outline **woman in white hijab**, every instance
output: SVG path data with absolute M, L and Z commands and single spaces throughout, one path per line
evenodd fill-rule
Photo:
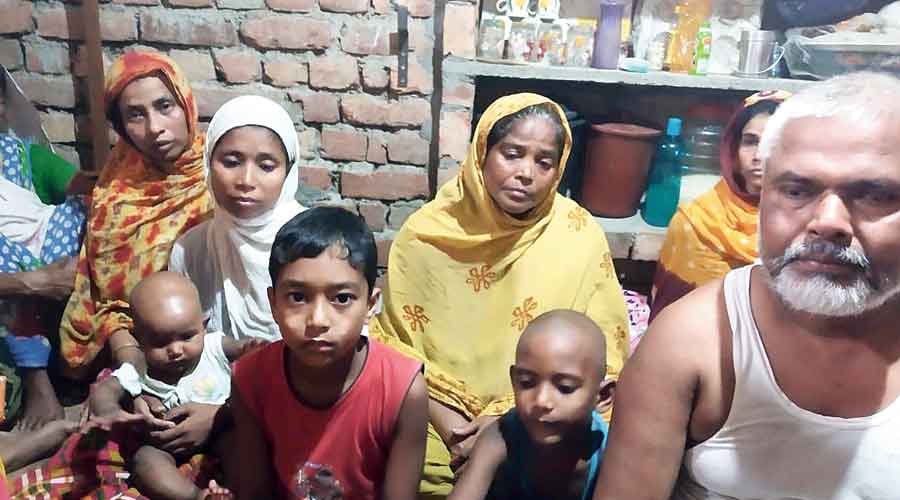
M 213 218 L 191 229 L 175 243 L 169 260 L 169 269 L 187 276 L 196 284 L 204 311 L 209 316 L 208 331 L 220 331 L 236 339 L 251 337 L 272 341 L 281 338 L 268 304 L 267 289 L 271 284 L 268 269 L 269 254 L 275 235 L 281 226 L 304 209 L 295 199 L 299 178 L 297 134 L 290 116 L 279 104 L 261 96 L 240 96 L 224 104 L 213 117 L 208 128 L 204 157 L 207 170 L 207 182 L 216 204 Z

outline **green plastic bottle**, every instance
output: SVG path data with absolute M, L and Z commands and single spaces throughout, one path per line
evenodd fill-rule
M 711 54 L 712 36 L 711 26 L 709 21 L 704 21 L 698 30 L 692 67 L 690 74 L 697 75 L 706 75 L 708 71 L 709 62 Z
M 678 206 L 681 187 L 681 177 L 685 152 L 685 146 L 681 136 L 682 122 L 680 118 L 672 117 L 668 121 L 666 135 L 661 138 L 656 149 L 650 171 L 644 202 L 641 208 L 641 215 L 646 223 L 658 227 L 667 227 Z

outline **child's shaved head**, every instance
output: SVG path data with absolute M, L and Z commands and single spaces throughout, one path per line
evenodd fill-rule
M 204 317 L 197 289 L 192 282 L 180 274 L 166 271 L 152 274 L 146 277 L 133 288 L 130 298 L 134 327 L 134 336 L 138 341 L 147 361 L 149 376 L 173 385 L 196 367 L 203 350 L 205 332 Z
M 138 335 L 163 331 L 170 331 L 175 324 L 189 322 L 203 315 L 198 292 L 194 284 L 187 278 L 180 274 L 168 271 L 163 271 L 148 275 L 133 288 L 130 298 L 130 304 L 135 325 L 135 330 Z
M 521 336 L 517 347 L 516 354 L 517 360 L 523 350 L 534 348 L 538 344 L 544 344 L 544 342 L 535 342 L 548 335 L 553 337 L 554 343 L 574 344 L 578 346 L 578 352 L 583 354 L 590 363 L 599 371 L 601 380 L 606 376 L 606 346 L 605 337 L 602 331 L 596 323 L 584 314 L 571 310 L 559 309 L 544 313 L 531 321 Z

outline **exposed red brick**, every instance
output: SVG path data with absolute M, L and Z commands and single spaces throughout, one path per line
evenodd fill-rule
M 302 160 L 310 160 L 316 158 L 319 147 L 319 132 L 314 128 L 305 128 L 297 132 L 300 149 L 299 155 Z
M 313 93 L 296 91 L 292 91 L 288 93 L 291 100 L 301 102 L 303 111 L 303 120 L 308 123 L 337 123 L 340 119 L 338 100 L 335 95 L 327 93 Z
M 388 228 L 395 230 L 399 230 L 408 218 L 420 208 L 422 207 L 421 202 L 399 202 L 391 205 L 388 220 Z
M 459 172 L 459 164 L 455 164 L 454 166 L 446 168 L 439 168 L 438 173 L 438 179 L 437 186 L 438 188 L 442 187 L 445 183 L 450 181 L 454 179 Z
M 444 84 L 442 99 L 444 104 L 458 105 L 466 107 L 472 107 L 474 101 L 475 91 L 475 84 L 468 82 L 454 82 L 449 84 Z
M 309 165 L 302 165 L 299 174 L 301 184 L 305 186 L 316 188 L 324 191 L 332 189 L 333 187 L 331 171 L 328 167 Z
M 359 84 L 359 71 L 356 59 L 348 55 L 334 54 L 316 57 L 310 61 L 310 86 L 317 89 L 345 90 Z
M 346 171 L 341 173 L 341 195 L 348 197 L 387 200 L 410 199 L 423 197 L 428 193 L 427 175 L 425 169 L 419 168 L 383 167 L 370 172 L 356 172 Z
M 47 113 L 41 113 L 41 122 L 51 142 L 75 142 L 76 138 L 75 129 L 75 120 L 72 114 L 52 111 Z
M 410 58 L 408 66 L 407 81 L 404 87 L 399 87 L 397 64 L 396 60 L 391 63 L 390 76 L 390 83 L 391 89 L 400 94 L 415 93 L 430 94 L 433 90 L 433 76 L 431 70 L 426 68 L 417 61 L 416 58 Z
M 423 125 L 430 119 L 431 113 L 430 103 L 426 99 L 414 98 L 409 99 L 402 99 L 399 101 L 391 104 L 388 110 L 386 125 L 400 127 L 418 127 Z
M 342 28 L 340 39 L 341 47 L 346 53 L 361 55 L 390 55 L 390 32 L 396 29 L 391 27 L 386 21 L 378 21 L 374 19 L 357 20 L 353 19 L 346 22 Z
M 395 10 L 391 4 L 390 0 L 373 0 L 372 4 L 374 12 L 378 14 L 387 14 L 391 13 Z
M 367 224 L 372 231 L 381 231 L 385 229 L 388 210 L 386 206 L 383 203 L 375 201 L 359 201 L 358 206 L 359 214 L 364 218 Z
M 369 0 L 320 0 L 319 2 L 321 10 L 330 12 L 353 13 L 364 13 L 368 11 Z
M 460 162 L 464 160 L 468 150 L 471 131 L 471 114 L 467 111 L 447 111 L 441 113 L 439 149 L 441 157 L 449 157 Z
M 424 57 L 431 58 L 434 46 L 434 36 L 430 26 L 424 19 L 414 19 L 409 25 L 409 39 L 410 49 Z
M 84 44 L 79 44 L 73 59 L 71 69 L 74 76 L 84 77 L 88 74 L 87 59 L 87 51 Z M 108 68 L 112 62 L 111 52 L 107 49 L 102 52 L 102 62 L 104 68 Z
M 308 67 L 305 61 L 301 61 L 295 58 L 287 57 L 273 57 L 263 63 L 266 82 L 278 87 L 290 87 L 299 83 L 307 83 L 309 78 Z
M 395 102 L 389 102 L 383 99 L 366 94 L 358 94 L 341 97 L 341 112 L 345 121 L 353 124 L 366 125 L 404 127 L 411 126 L 420 126 L 430 117 L 430 104 L 425 99 L 406 99 Z
M 387 146 L 385 138 L 382 133 L 372 132 L 369 136 L 368 150 L 366 160 L 371 163 L 382 165 L 387 163 Z
M 73 165 L 88 169 L 95 169 L 95 167 L 98 171 L 101 166 L 94 167 L 96 166 L 89 164 L 91 155 L 88 148 L 84 163 L 82 163 L 81 156 L 78 151 L 74 147 L 62 144 L 54 144 L 54 152 Z
M 39 73 L 54 74 L 64 74 L 70 72 L 70 66 L 71 62 L 68 49 L 65 45 L 59 43 L 49 42 L 25 42 L 25 61 L 28 71 Z
M 362 73 L 363 85 L 366 90 L 383 90 L 387 88 L 390 82 L 390 78 L 388 70 L 390 66 L 379 60 L 375 60 L 367 59 L 362 65 Z
M 216 4 L 219 9 L 244 10 L 250 10 L 261 9 L 265 7 L 265 3 L 264 0 L 216 0 Z
M 321 151 L 322 157 L 336 160 L 359 161 L 364 161 L 366 157 L 367 147 L 367 135 L 363 132 L 358 131 L 354 129 L 345 128 L 325 127 L 321 133 Z
M 173 7 L 194 8 L 199 8 L 210 7 L 214 4 L 212 0 L 167 0 L 167 4 Z
M 175 10 L 162 11 L 152 10 L 141 13 L 141 24 L 142 40 L 152 42 L 161 42 L 182 45 L 213 46 L 232 46 L 238 43 L 237 30 L 232 21 L 219 16 L 197 13 L 188 16 Z
M 56 6 L 36 12 L 37 30 L 41 37 L 79 40 L 83 40 L 83 20 L 80 7 L 68 7 Z M 133 41 L 137 39 L 137 23 L 134 15 L 130 12 L 114 9 L 101 9 L 100 14 L 100 29 L 102 39 L 106 41 Z
M 216 79 L 216 73 L 212 58 L 207 49 L 202 49 L 198 51 L 173 49 L 169 52 L 169 56 L 175 61 L 185 74 L 189 81 L 197 81 L 212 80 Z
M 445 9 L 444 28 L 444 54 L 457 56 L 469 59 L 475 58 L 475 41 L 477 30 L 476 22 L 477 16 L 477 4 L 448 2 Z
M 266 5 L 271 9 L 276 11 L 295 12 L 310 12 L 314 8 L 316 3 L 315 0 L 266 0 Z
M 23 2 L 16 0 L 0 0 L 0 12 L 3 12 L 0 16 L 0 34 L 9 34 L 30 32 L 33 30 L 32 17 L 32 7 L 31 2 Z
M 405 3 L 409 10 L 410 15 L 413 17 L 425 18 L 433 16 L 435 3 L 434 0 L 407 0 L 404 2 L 400 2 L 401 4 Z
M 76 90 L 75 83 L 70 76 L 48 76 L 29 73 L 14 73 L 13 77 L 30 100 L 37 104 L 61 108 L 74 108 L 76 101 Z
M 3 65 L 6 69 L 11 71 L 22 67 L 24 63 L 22 48 L 18 39 L 4 39 L 0 41 L 0 65 Z
M 215 50 L 213 54 L 216 70 L 224 79 L 227 83 L 246 83 L 260 79 L 261 73 L 259 56 L 254 52 L 243 50 L 235 50 L 228 49 L 224 50 Z
M 397 4 L 406 6 L 411 16 L 423 18 L 432 16 L 434 11 L 434 0 L 397 0 Z M 390 0 L 373 0 L 373 7 L 374 11 L 380 14 L 388 14 L 396 10 L 391 4 Z
M 388 264 L 390 249 L 393 242 L 393 238 L 377 235 L 375 239 L 378 256 L 378 265 L 385 268 Z
M 269 15 L 264 17 L 259 17 L 246 20 L 241 26 L 241 35 L 252 45 L 259 48 L 274 49 L 325 49 L 331 46 L 335 40 L 335 29 L 328 20 L 305 17 L 296 17 L 280 15 Z
M 393 163 L 402 163 L 420 165 L 424 165 L 428 162 L 429 156 L 429 142 L 421 137 L 418 133 L 410 131 L 401 131 L 390 136 L 387 142 L 387 156 L 389 161 Z
M 271 90 L 267 90 L 254 86 L 241 86 L 223 87 L 219 85 L 208 83 L 199 82 L 192 85 L 198 108 L 199 116 L 204 118 L 210 117 L 226 102 L 238 96 L 249 94 L 261 95 L 280 103 L 284 100 L 282 94 Z

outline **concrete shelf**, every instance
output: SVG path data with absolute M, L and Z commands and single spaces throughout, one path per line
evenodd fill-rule
M 742 78 L 725 75 L 714 75 L 700 76 L 663 72 L 634 73 L 617 70 L 609 70 L 529 64 L 510 64 L 473 61 L 450 56 L 443 64 L 443 72 L 451 74 L 516 79 L 586 82 L 609 84 L 685 88 L 729 90 L 753 92 L 765 90 L 784 90 L 795 92 L 815 82 L 805 80 L 764 78 Z
M 595 220 L 605 232 L 613 258 L 618 259 L 627 259 L 643 261 L 653 261 L 657 260 L 667 229 L 648 225 L 641 217 L 639 213 L 631 217 L 618 219 L 595 217 Z

